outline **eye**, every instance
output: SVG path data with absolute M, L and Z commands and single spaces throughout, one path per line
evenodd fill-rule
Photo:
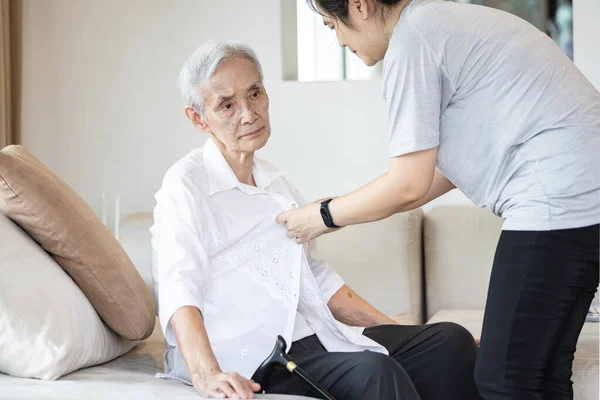
M 260 93 L 260 91 L 258 90 L 256 90 L 252 92 L 251 95 L 254 99 L 255 98 L 259 97 Z
M 223 109 L 228 110 L 230 110 L 232 108 L 232 104 L 230 103 L 225 103 L 227 104 L 223 105 Z

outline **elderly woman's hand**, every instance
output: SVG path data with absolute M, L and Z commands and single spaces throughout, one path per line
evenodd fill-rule
M 320 212 L 320 203 L 314 202 L 298 208 L 289 210 L 281 214 L 276 218 L 276 222 L 280 224 L 284 224 L 288 231 L 288 237 L 295 238 L 298 244 L 305 243 L 318 237 L 325 233 L 331 232 L 335 230 L 327 227 L 323 221 Z

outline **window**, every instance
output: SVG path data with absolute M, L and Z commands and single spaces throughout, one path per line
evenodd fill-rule
M 284 65 L 284 78 L 306 82 L 317 81 L 368 80 L 381 78 L 382 62 L 372 67 L 366 66 L 361 59 L 347 49 L 339 46 L 335 31 L 331 30 L 324 26 L 321 16 L 310 9 L 305 0 L 282 0 L 282 16 L 284 41 L 283 45 Z M 290 38 L 295 41 L 295 43 L 291 42 Z
M 571 0 L 456 0 L 457 2 L 477 4 L 491 7 L 503 10 L 519 16 L 550 36 L 565 53 L 573 60 L 573 13 Z

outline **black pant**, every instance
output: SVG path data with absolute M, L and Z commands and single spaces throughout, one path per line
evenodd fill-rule
M 475 378 L 480 394 L 487 400 L 514 399 L 574 399 L 571 378 L 572 363 L 577 341 L 599 282 L 599 225 L 582 228 L 552 231 L 505 231 L 501 234 L 494 262 L 488 294 L 480 351 L 475 373 Z
M 313 335 L 293 343 L 288 354 L 305 372 L 316 380 L 339 400 L 353 399 L 376 400 L 413 400 L 417 399 L 430 400 L 442 399 L 447 400 L 457 399 L 464 400 L 479 399 L 473 377 L 476 355 L 476 348 L 472 335 L 465 329 L 459 325 L 451 323 L 439 323 L 430 325 L 412 326 L 386 325 L 366 329 L 364 335 L 381 344 L 388 349 L 390 356 L 369 351 L 357 352 L 327 352 L 317 337 Z M 264 389 L 269 393 L 305 395 L 321 398 L 301 380 L 283 369 L 276 369 L 270 376 Z

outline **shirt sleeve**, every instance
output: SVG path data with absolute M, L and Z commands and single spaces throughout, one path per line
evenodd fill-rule
M 304 244 L 304 252 L 306 256 L 308 264 L 323 295 L 325 302 L 328 302 L 331 298 L 345 283 L 343 279 L 326 261 L 319 251 L 316 241 L 312 240 Z M 292 191 L 295 200 L 298 204 L 300 206 L 307 204 L 300 192 L 294 187 L 289 185 Z
M 396 33 L 390 42 L 389 48 L 384 60 L 384 96 L 388 109 L 388 115 L 390 130 L 390 157 L 395 157 L 410 153 L 434 148 L 439 145 L 439 133 L 442 92 L 442 73 L 439 65 L 430 49 L 416 29 L 409 24 L 406 29 Z
M 315 239 L 303 245 L 309 265 L 326 303 L 330 300 L 333 296 L 345 283 L 341 276 L 327 263 L 318 250 Z
M 161 326 L 166 339 L 169 344 L 176 345 L 176 340 L 170 324 L 170 319 L 177 310 L 185 306 L 194 306 L 204 313 L 204 306 L 203 302 L 210 261 L 204 248 L 198 228 L 196 213 L 192 193 L 182 187 L 168 189 L 163 187 L 156 195 L 157 204 L 154 211 L 154 224 L 152 228 L 153 274 L 158 302 L 158 310 Z

